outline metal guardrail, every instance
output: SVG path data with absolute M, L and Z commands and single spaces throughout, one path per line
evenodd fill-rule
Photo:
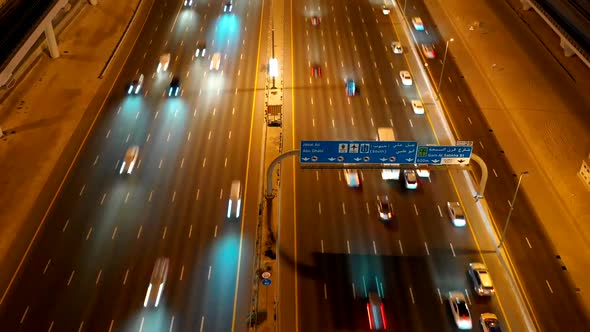
M 590 68 L 590 55 L 575 39 L 575 38 L 568 33 L 552 16 L 551 13 L 547 12 L 540 3 L 536 0 L 521 0 L 523 1 L 527 1 L 530 5 L 552 29 L 558 36 L 562 37 L 564 41 L 579 58 Z

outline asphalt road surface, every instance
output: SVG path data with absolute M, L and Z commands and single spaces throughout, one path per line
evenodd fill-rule
M 234 312 L 237 278 L 241 274 L 240 298 L 250 299 L 252 241 L 242 241 L 242 228 L 245 238 L 251 237 L 256 215 L 256 200 L 243 201 L 241 219 L 226 219 L 229 193 L 232 181 L 241 180 L 243 197 L 256 187 L 245 185 L 257 181 L 256 177 L 248 179 L 247 169 L 257 169 L 260 160 L 249 161 L 248 152 L 259 155 L 255 148 L 250 149 L 254 87 L 257 76 L 261 2 L 236 2 L 232 13 L 224 15 L 221 3 L 196 1 L 192 8 L 183 8 L 183 1 L 157 1 L 151 11 L 144 28 L 108 98 L 101 114 L 19 275 L 5 298 L 0 316 L 5 331 L 231 331 Z M 157 257 L 168 257 L 170 265 L 158 308 L 144 308 L 143 303 Z M 129 175 L 118 174 L 128 146 L 139 145 L 139 157 L 135 170 Z M 126 96 L 127 85 L 134 76 L 142 73 L 145 77 L 141 96 Z M 175 98 L 166 96 L 173 75 L 181 79 L 181 95 Z M 172 54 L 168 72 L 156 73 L 159 56 L 165 53 Z M 197 40 L 207 41 L 207 50 L 205 58 L 194 58 Z M 208 70 L 214 52 L 222 54 L 219 71 Z M 244 328 L 243 318 L 238 318 L 238 328 Z M 243 257 L 238 268 L 240 252 Z
M 339 330 L 356 331 L 369 329 L 367 310 L 367 291 L 381 287 L 388 329 L 402 331 L 456 330 L 447 301 L 448 291 L 457 290 L 467 295 L 475 328 L 481 312 L 494 312 L 503 320 L 502 307 L 497 298 L 480 299 L 475 296 L 467 277 L 468 262 L 483 260 L 469 228 L 453 228 L 446 210 L 446 201 L 458 201 L 454 185 L 446 171 L 432 171 L 430 179 L 420 179 L 417 190 L 406 190 L 402 181 L 383 182 L 379 170 L 363 170 L 363 189 L 347 188 L 342 170 L 302 170 L 295 166 L 295 203 L 290 197 L 282 200 L 285 219 L 281 219 L 281 331 Z M 390 43 L 397 39 L 390 17 L 382 14 L 380 5 L 366 1 L 307 1 L 293 3 L 293 88 L 295 141 L 329 139 L 376 140 L 378 127 L 394 127 L 397 140 L 417 141 L 424 144 L 437 143 L 427 116 L 413 114 L 409 100 L 421 98 L 415 86 L 403 86 L 399 74 L 399 70 L 410 70 L 406 56 L 393 53 Z M 396 218 L 387 225 L 379 221 L 376 206 L 377 195 L 387 195 L 393 203 Z M 358 92 L 353 98 L 345 95 L 345 80 L 356 81 Z M 322 67 L 322 78 L 310 76 L 311 67 L 317 65 Z M 320 17 L 321 23 L 314 27 L 311 18 Z M 295 222 L 291 225 L 289 208 L 295 213 Z M 290 232 L 296 233 L 293 238 L 286 237 Z M 411 45 L 403 45 L 406 53 Z M 296 279 L 288 276 L 296 271 Z M 293 184 L 284 180 L 283 186 Z
M 590 324 L 582 306 L 576 299 L 576 292 L 561 264 L 534 211 L 529 203 L 521 192 L 513 211 L 505 243 L 519 278 L 519 282 L 526 295 L 528 304 L 533 308 L 534 318 L 543 331 L 555 331 L 569 325 L 576 331 L 590 330 Z M 452 56 L 452 44 L 451 44 L 444 69 L 441 91 L 457 139 L 474 141 L 474 152 L 485 161 L 490 172 L 485 194 L 497 227 L 501 231 L 504 227 L 509 210 L 508 201 L 512 200 L 516 187 L 519 172 L 511 169 L 502 151 L 478 106 Z M 420 16 L 424 22 L 427 33 L 413 32 L 419 44 L 434 44 L 437 54 L 437 59 L 427 59 L 422 55 L 423 62 L 428 63 L 431 80 L 438 85 L 446 43 L 437 30 L 422 1 L 411 1 L 406 8 L 408 17 Z M 539 45 L 532 39 L 529 45 L 523 45 L 534 54 Z M 481 173 L 479 167 L 473 167 L 475 179 L 479 180 Z M 547 52 L 544 48 L 537 52 Z M 520 23 L 514 22 L 515 26 Z

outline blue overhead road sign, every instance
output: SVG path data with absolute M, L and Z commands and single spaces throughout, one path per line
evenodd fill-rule
M 470 159 L 473 147 L 471 146 L 419 146 L 416 157 L 416 164 L 446 165 L 452 164 L 457 165 L 465 165 L 469 164 Z
M 305 164 L 339 164 L 344 163 L 367 164 L 414 164 L 417 148 L 417 142 L 399 141 L 312 141 L 301 141 L 300 146 L 300 163 Z

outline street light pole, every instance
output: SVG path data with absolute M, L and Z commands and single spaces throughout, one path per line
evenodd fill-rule
M 450 42 L 452 42 L 455 40 L 452 38 L 448 40 L 447 39 L 446 44 L 445 51 L 443 59 L 442 67 L 438 85 L 438 90 L 440 94 L 440 92 L 442 81 L 443 75 L 446 62 L 447 55 Z
M 512 201 L 510 203 L 510 208 L 505 224 L 501 237 L 499 244 L 498 244 L 497 248 L 501 248 L 502 245 L 505 239 L 505 235 L 507 230 L 514 207 L 521 182 L 524 175 L 528 174 L 528 171 L 524 171 L 519 174 L 519 176 L 517 184 L 513 197 Z
M 406 9 L 406 5 L 408 1 L 409 0 L 404 0 L 403 14 L 405 17 Z

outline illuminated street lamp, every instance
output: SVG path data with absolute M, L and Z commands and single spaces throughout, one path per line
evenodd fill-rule
M 276 89 L 275 83 L 275 79 L 278 75 L 279 74 L 278 61 L 276 58 L 271 58 L 269 61 L 269 74 L 272 78 L 272 89 Z
M 454 42 L 454 38 L 452 38 L 448 40 L 447 39 L 446 44 L 445 52 L 444 54 L 442 66 L 440 77 L 438 85 L 438 90 L 440 94 L 440 92 L 442 82 L 443 74 L 445 66 L 448 50 L 450 42 Z
M 528 174 L 528 171 L 524 171 L 519 174 L 519 176 L 517 184 L 512 201 L 509 203 L 510 207 L 509 211 L 503 231 L 501 237 L 500 241 L 497 247 L 500 249 L 505 239 L 505 235 L 507 230 L 514 207 L 516 201 L 517 195 L 522 179 L 523 176 Z

